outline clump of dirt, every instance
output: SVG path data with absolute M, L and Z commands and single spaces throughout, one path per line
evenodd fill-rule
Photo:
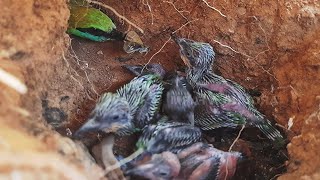
M 0 82 L 0 143 L 0 154 L 1 158 L 0 169 L 2 178 L 45 179 L 87 179 L 85 178 L 96 179 L 102 177 L 102 170 L 97 165 L 87 158 L 86 148 L 80 143 L 75 143 L 68 138 L 64 138 L 47 126 L 45 126 L 41 105 L 41 95 L 45 96 L 46 92 L 55 91 L 52 85 L 59 82 L 51 81 L 50 77 L 54 74 L 60 74 L 62 69 L 55 69 L 56 65 L 61 60 L 61 56 L 65 50 L 69 37 L 65 34 L 69 12 L 65 1 L 59 0 L 50 1 L 25 0 L 21 1 L 1 1 L 0 22 L 0 68 L 26 83 L 28 89 L 28 93 L 23 95 Z M 53 118 L 58 117 L 57 113 L 57 109 L 51 109 L 54 113 L 49 117 Z
M 319 153 L 318 152 L 320 145 L 319 139 L 320 137 L 318 130 L 320 127 L 320 113 L 319 108 L 309 116 L 306 120 L 302 129 L 301 135 L 294 137 L 291 142 L 288 146 L 288 150 L 291 157 L 288 167 L 289 170 L 287 174 L 281 177 L 281 179 L 319 179 L 320 175 L 320 170 L 319 172 L 320 164 L 320 160 L 317 158 Z
M 159 50 L 168 39 L 170 33 L 188 22 L 191 22 L 176 33 L 180 36 L 211 43 L 217 52 L 216 63 L 216 72 L 243 85 L 254 95 L 258 108 L 270 119 L 278 123 L 291 138 L 301 133 L 303 135 L 293 138 L 289 148 L 289 160 L 288 173 L 282 179 L 299 178 L 305 175 L 316 178 L 316 170 L 319 165 L 319 157 L 314 155 L 319 144 L 315 137 L 319 135 L 316 130 L 316 115 L 307 118 L 318 109 L 317 97 L 320 91 L 319 80 L 319 23 L 320 5 L 314 1 L 279 0 L 275 2 L 255 1 L 246 1 L 232 2 L 220 0 L 207 3 L 221 11 L 222 15 L 209 6 L 204 1 L 186 0 L 168 1 L 135 1 L 125 0 L 120 2 L 115 0 L 104 1 L 144 30 L 143 41 L 152 50 L 147 54 L 125 54 L 122 49 L 122 42 L 97 43 L 73 37 L 69 38 L 65 33 L 69 14 L 65 1 L 57 0 L 44 2 L 36 0 L 24 0 L 17 2 L 1 1 L 0 22 L 0 57 L 2 62 L 0 67 L 24 80 L 28 88 L 27 95 L 22 96 L 6 86 L 1 85 L 0 113 L 3 121 L 10 127 L 30 136 L 42 148 L 53 153 L 73 154 L 74 150 L 60 150 L 65 146 L 61 137 L 42 124 L 55 128 L 62 135 L 70 136 L 86 119 L 100 94 L 107 91 L 113 91 L 133 77 L 119 66 L 126 64 L 145 64 L 149 62 L 162 64 L 166 69 L 171 70 L 182 67 L 177 45 L 170 40 L 159 53 L 151 59 L 152 55 Z M 245 130 L 241 137 L 240 150 L 250 151 L 252 159 L 261 158 L 257 161 L 251 160 L 245 167 L 255 167 L 238 170 L 258 178 L 275 177 L 284 172 L 285 159 L 286 153 L 282 150 L 276 151 L 268 147 L 268 141 L 252 136 L 258 131 Z M 119 30 L 126 31 L 129 27 L 110 11 L 102 9 L 116 22 Z M 20 144 L 19 148 L 34 149 L 30 145 Z M 238 131 L 234 131 L 229 139 L 234 139 Z M 27 110 L 30 115 L 26 117 L 26 113 L 21 107 Z M 226 149 L 229 145 L 219 146 Z M 15 138 L 9 142 L 16 142 Z M 80 159 L 78 165 L 83 164 Z M 238 178 L 245 178 L 239 174 Z M 304 149 L 308 145 L 308 151 Z

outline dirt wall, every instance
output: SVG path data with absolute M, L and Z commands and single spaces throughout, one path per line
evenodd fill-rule
M 295 0 L 285 1 L 208 1 L 209 5 L 213 6 L 221 11 L 222 15 L 210 7 L 203 1 L 190 1 L 178 0 L 171 3 L 163 1 L 134 1 L 128 0 L 120 1 L 113 0 L 104 1 L 143 29 L 142 39 L 152 50 L 146 55 L 128 55 L 122 52 L 121 43 L 94 43 L 72 37 L 71 41 L 65 33 L 69 13 L 65 0 L 45 1 L 27 0 L 19 1 L 11 1 L 5 0 L 0 2 L 0 59 L 2 68 L 24 81 L 28 88 L 27 95 L 22 95 L 0 83 L 1 91 L 0 112 L 2 132 L 8 132 L 0 136 L 9 147 L 14 147 L 19 154 L 28 149 L 44 161 L 51 158 L 61 162 L 64 157 L 59 151 L 65 146 L 61 137 L 48 128 L 47 124 L 57 129 L 61 134 L 69 135 L 85 121 L 99 94 L 108 90 L 114 90 L 132 77 L 119 67 L 123 64 L 146 64 L 153 54 L 159 50 L 168 39 L 170 33 L 189 21 L 190 23 L 176 33 L 181 36 L 212 43 L 217 53 L 216 72 L 240 83 L 254 94 L 258 94 L 255 99 L 261 111 L 288 130 L 288 119 L 292 118 L 293 126 L 287 132 L 290 139 L 295 136 L 288 148 L 289 152 L 288 173 L 282 179 L 316 178 L 320 163 L 315 154 L 319 145 L 317 127 L 319 123 L 318 111 L 320 86 L 319 67 L 320 32 L 319 23 L 320 6 L 318 1 L 299 1 Z M 179 68 L 182 64 L 175 44 L 170 40 L 163 49 L 150 61 L 162 63 L 168 69 Z M 112 13 L 106 10 L 118 25 L 118 29 L 123 30 L 128 29 L 127 23 L 121 21 Z M 71 160 L 74 173 L 89 175 L 83 170 L 84 166 Z M 13 167 L 6 170 L 8 176 L 16 167 L 9 160 L 0 167 Z M 57 179 L 62 173 L 54 167 L 48 165 Z M 28 143 L 15 144 L 22 136 Z M 4 151 L 3 157 L 10 155 L 12 148 Z M 17 134 L 17 138 L 8 138 L 6 134 Z M 68 154 L 78 154 L 72 149 Z M 122 63 L 121 59 L 132 59 Z

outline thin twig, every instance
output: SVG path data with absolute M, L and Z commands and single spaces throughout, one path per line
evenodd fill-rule
M 64 61 L 66 64 L 67 68 L 71 67 L 70 66 L 69 62 L 68 61 L 65 56 L 64 51 L 61 47 L 62 55 L 62 57 Z
M 246 54 L 240 52 L 234 49 L 228 45 L 223 44 L 220 42 L 214 39 L 211 41 L 215 41 L 214 42 L 219 44 L 221 46 L 227 48 L 236 53 L 239 54 L 243 55 L 249 58 L 253 58 L 252 57 Z
M 95 89 L 92 82 L 91 81 L 88 76 L 87 72 L 85 71 L 84 71 L 86 78 L 89 83 L 90 84 L 93 91 L 97 96 L 98 98 L 99 96 L 99 95 L 97 91 Z
M 260 20 L 255 16 L 251 16 L 249 17 L 253 17 L 258 23 L 259 28 L 261 29 L 264 35 L 265 41 L 267 45 L 267 49 L 260 52 L 252 59 L 256 64 L 257 65 L 265 72 L 272 77 L 278 82 L 280 81 L 276 78 L 276 76 L 269 72 L 271 71 L 269 71 L 270 67 L 268 70 L 266 69 L 256 61 L 256 60 L 258 56 L 271 50 L 270 45 L 269 47 L 269 43 L 267 39 L 267 35 L 265 30 L 262 26 Z M 250 59 L 249 57 L 248 60 Z M 272 68 L 272 65 L 271 66 Z
M 238 140 L 240 137 L 242 132 L 245 127 L 245 125 L 243 125 L 241 129 L 238 134 L 238 135 L 231 145 L 228 151 L 230 152 L 235 144 Z
M 174 34 L 178 31 L 182 29 L 184 27 L 193 22 L 197 21 L 199 19 L 196 19 L 189 21 L 184 24 L 174 31 L 171 33 Z
M 137 29 L 143 34 L 145 32 L 141 29 L 143 28 L 141 28 L 126 18 L 125 16 L 121 15 L 113 8 L 112 7 L 100 2 L 92 0 L 87 0 L 88 4 L 89 3 L 95 4 L 101 6 L 110 10 L 117 16 L 121 19 L 122 19 L 127 22 L 127 23 L 131 25 Z
M 72 44 L 70 47 L 70 53 L 69 53 L 72 58 L 76 60 L 75 61 L 79 67 L 84 73 L 88 82 L 91 87 L 92 91 L 96 94 L 97 97 L 99 97 L 99 95 L 90 79 L 89 78 L 87 71 L 87 69 L 89 69 L 93 70 L 93 68 L 90 68 L 88 62 L 84 60 L 81 60 L 77 55 L 72 46 Z M 79 83 L 79 84 L 84 90 L 84 86 L 81 83 L 81 82 L 71 75 L 70 77 L 74 80 Z M 71 68 L 69 69 L 73 70 L 78 77 L 82 77 L 77 72 L 77 71 L 70 66 Z M 62 56 L 68 65 L 66 66 L 69 66 L 69 64 L 63 53 L 63 56 Z M 89 99 L 92 99 L 88 94 L 87 95 Z M 71 42 L 69 43 L 71 44 Z
M 69 68 L 74 71 L 77 76 L 81 77 L 77 72 L 76 70 L 71 67 L 66 57 L 65 56 L 64 51 L 61 47 L 62 53 L 62 58 L 66 64 L 67 68 Z M 72 79 L 78 83 L 83 90 L 85 89 L 81 82 L 72 75 L 70 75 L 71 79 Z M 71 48 L 73 47 L 71 46 L 70 46 Z M 70 55 L 72 56 L 71 53 Z
M 141 71 L 143 71 L 149 63 L 150 63 L 154 56 L 155 56 L 161 52 L 162 50 L 171 39 L 171 36 L 170 36 L 167 41 L 163 44 L 161 48 L 149 58 L 148 62 L 144 65 Z M 196 20 L 188 21 L 188 22 L 184 24 L 180 27 L 171 33 L 171 34 L 175 34 L 176 32 L 180 30 L 184 27 L 192 22 L 196 21 L 197 20 L 199 19 L 194 19 Z
M 209 4 L 206 0 L 202 0 L 208 7 L 216 11 L 217 12 L 222 16 L 226 18 L 228 16 L 225 15 L 219 10 Z
M 177 9 L 174 3 L 170 1 L 162 1 L 170 4 L 171 4 L 176 11 L 186 20 L 188 20 L 188 18 L 183 15 L 182 12 L 186 12 L 191 13 L 188 11 L 181 10 L 183 11 Z
M 262 26 L 260 20 L 255 16 L 250 16 L 248 17 L 252 17 L 256 20 L 254 21 L 258 21 L 258 25 L 261 30 L 263 31 L 264 35 L 267 45 L 268 49 L 270 50 L 269 44 L 267 39 L 267 35 L 265 30 Z
M 141 71 L 143 71 L 149 63 L 150 63 L 154 56 L 155 56 L 161 52 L 162 50 L 171 39 L 171 36 L 170 36 L 167 41 L 163 44 L 161 48 L 149 58 L 148 62 L 144 65 Z
M 154 18 L 151 7 L 148 0 L 146 0 L 146 4 L 144 1 L 145 0 L 142 0 L 143 5 L 147 6 L 149 11 L 151 15 L 151 25 L 155 24 L 154 23 Z
M 138 156 L 143 153 L 144 150 L 141 148 L 138 149 L 138 150 L 133 153 L 129 156 L 124 159 L 121 160 L 117 163 L 111 166 L 107 167 L 106 166 L 105 175 L 106 175 L 110 172 L 116 169 L 121 167 L 123 165 L 131 161 Z

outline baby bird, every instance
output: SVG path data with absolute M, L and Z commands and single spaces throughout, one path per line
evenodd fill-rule
M 170 120 L 177 121 L 188 121 L 193 127 L 194 123 L 194 113 L 195 103 L 193 100 L 191 93 L 187 90 L 186 85 L 186 79 L 182 76 L 181 76 L 176 73 L 174 76 L 169 79 L 169 86 L 164 96 L 163 109 L 164 113 L 169 116 Z
M 242 157 L 240 153 L 236 152 L 225 152 L 217 149 L 207 144 L 201 143 L 196 143 L 191 146 L 185 149 L 178 154 L 179 159 L 181 164 L 181 170 L 178 177 L 176 179 L 183 179 L 196 180 L 201 179 L 220 180 L 231 179 L 235 173 L 237 165 L 239 161 Z
M 129 135 L 136 131 L 142 130 L 145 125 L 149 124 L 153 121 L 159 110 L 163 91 L 163 86 L 162 81 L 159 80 L 161 75 L 154 73 L 147 74 L 136 77 L 127 84 L 122 87 L 115 93 L 106 93 L 102 95 L 98 101 L 87 122 L 75 133 L 75 138 L 86 132 L 91 132 L 102 131 L 106 133 L 114 133 L 121 136 L 124 135 Z
M 154 154 L 159 153 L 166 151 L 171 151 L 169 152 L 177 153 L 183 149 L 196 142 L 200 142 L 202 134 L 200 129 L 189 124 L 177 122 L 159 122 L 154 125 L 149 125 L 144 128 L 142 134 L 139 139 L 137 143 L 137 148 L 143 148 L 147 152 Z
M 89 132 L 93 132 L 102 131 L 106 133 L 113 132 L 119 135 L 127 134 L 129 132 L 134 128 L 132 121 L 133 117 L 130 111 L 131 109 L 129 104 L 127 100 L 117 94 L 113 93 L 104 93 L 99 99 L 95 107 L 91 113 L 88 119 L 84 125 L 74 133 L 74 137 L 80 137 L 84 133 Z
M 172 153 L 177 153 L 189 146 L 197 142 L 200 142 L 202 134 L 200 129 L 189 124 L 177 122 L 160 122 L 161 120 L 155 125 L 148 125 L 144 128 L 142 133 L 137 143 L 136 142 L 137 150 L 133 154 L 126 158 L 121 161 L 130 163 L 123 169 L 127 170 L 137 166 L 143 162 L 154 154 L 158 154 L 163 152 L 168 151 Z
M 284 139 L 279 131 L 271 125 L 270 121 L 260 112 L 256 109 L 252 98 L 241 85 L 217 75 L 213 72 L 211 67 L 214 61 L 215 53 L 212 46 L 208 43 L 198 42 L 189 39 L 177 38 L 175 40 L 179 46 L 181 58 L 188 67 L 187 74 L 187 79 L 194 91 L 195 100 L 198 104 L 195 110 L 195 124 L 205 130 L 209 130 L 221 127 L 235 127 L 247 124 L 257 127 L 270 139 L 274 141 L 279 142 L 282 144 Z
M 149 64 L 145 67 L 141 65 L 124 65 L 123 67 L 129 70 L 133 74 L 137 76 L 144 74 L 156 73 L 161 75 L 165 88 L 164 93 L 163 112 L 168 116 L 170 120 L 177 121 L 183 121 L 183 122 L 187 121 L 194 126 L 194 112 L 195 102 L 193 101 L 191 93 L 188 91 L 187 86 L 188 85 L 186 80 L 183 76 L 178 74 L 177 72 L 170 76 L 169 73 L 165 72 L 164 68 L 159 64 L 153 63 L 155 64 Z
M 140 177 L 138 178 L 157 180 L 159 179 L 164 180 L 174 179 L 175 180 L 196 180 L 200 179 L 211 180 L 224 180 L 232 178 L 236 170 L 238 163 L 242 158 L 240 153 L 236 152 L 225 152 L 212 147 L 210 145 L 199 142 L 200 143 L 195 143 L 188 147 L 183 149 L 177 154 L 172 154 L 171 152 L 165 151 L 160 154 L 148 154 L 148 158 L 136 163 L 135 166 L 128 170 L 126 170 L 125 174 L 134 177 Z
M 178 176 L 180 169 L 180 163 L 176 155 L 170 152 L 166 151 L 160 154 L 148 155 L 151 156 L 148 161 L 138 165 L 135 167 L 125 172 L 125 175 L 130 176 L 134 179 L 140 178 L 152 180 L 168 180 L 173 179 L 173 178 Z

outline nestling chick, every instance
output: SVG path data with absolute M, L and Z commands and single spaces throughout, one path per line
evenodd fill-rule
M 111 93 L 106 93 L 101 96 L 96 105 L 94 109 L 91 113 L 86 123 L 82 125 L 80 129 L 77 130 L 74 134 L 75 137 L 79 137 L 87 132 L 96 132 L 101 131 L 106 133 L 113 132 L 116 134 L 120 135 L 124 134 L 134 127 L 132 123 L 132 116 L 130 110 L 129 103 L 122 97 L 117 94 Z
M 185 121 L 189 122 L 193 127 L 194 123 L 194 113 L 195 103 L 193 100 L 191 93 L 187 90 L 186 85 L 186 81 L 184 77 L 177 74 L 176 74 L 171 78 L 169 79 L 168 84 L 169 82 L 169 87 L 166 92 L 164 96 L 163 109 L 164 113 L 169 116 L 170 119 L 174 121 Z
M 178 159 L 176 155 L 170 152 L 166 151 L 159 154 L 153 154 L 150 159 L 150 160 L 131 169 L 125 172 L 125 174 L 134 178 L 135 179 L 140 178 L 152 180 L 168 180 L 178 176 L 180 169 L 180 164 Z
M 199 103 L 195 111 L 195 124 L 205 130 L 209 130 L 221 127 L 235 127 L 247 124 L 257 127 L 270 139 L 277 142 L 283 142 L 283 138 L 280 132 L 275 128 L 271 124 L 262 113 L 259 112 L 254 106 L 252 97 L 248 94 L 242 86 L 232 81 L 217 75 L 213 72 L 211 67 L 215 58 L 215 53 L 212 46 L 208 43 L 198 42 L 189 39 L 179 38 L 175 39 L 180 48 L 180 54 L 182 59 L 189 69 L 187 71 L 187 79 L 193 88 L 194 92 L 195 101 Z
M 207 144 L 201 143 L 196 143 L 191 146 L 185 149 L 178 154 L 179 159 L 181 164 L 181 170 L 178 177 L 175 179 L 183 179 L 196 180 L 201 179 L 220 180 L 231 179 L 235 173 L 238 162 L 241 158 L 241 154 L 237 152 L 225 152 L 217 149 Z
M 142 134 L 139 139 L 137 143 L 137 148 L 142 148 L 149 152 L 153 154 L 160 153 L 165 151 L 169 151 L 175 153 L 180 151 L 194 143 L 201 141 L 202 134 L 200 129 L 189 124 L 176 122 L 160 122 L 155 125 L 149 125 L 144 128 Z
M 237 167 L 237 165 L 241 158 L 241 154 L 237 152 L 224 152 L 220 150 L 216 149 L 211 146 L 207 144 L 201 143 L 195 143 L 188 147 L 183 149 L 176 155 L 166 151 L 159 154 L 148 154 L 149 158 L 148 160 L 142 160 L 134 165 L 134 167 L 126 171 L 125 175 L 129 175 L 135 178 L 151 179 L 154 180 L 163 179 L 186 180 L 184 179 L 193 180 L 203 179 L 214 180 L 220 180 L 231 179 L 233 176 Z
M 149 64 L 144 70 L 143 66 L 128 65 L 122 66 L 137 76 L 130 83 L 126 85 L 122 88 L 117 91 L 119 95 L 125 97 L 130 103 L 132 107 L 134 116 L 134 124 L 137 128 L 142 129 L 146 125 L 151 123 L 155 121 L 155 117 L 158 113 L 161 105 L 162 95 L 164 89 L 163 85 L 162 78 L 165 72 L 161 65 L 157 64 Z
M 89 119 L 75 134 L 76 137 L 86 132 L 91 132 L 102 131 L 108 133 L 114 133 L 118 135 L 128 135 L 138 130 L 142 130 L 145 125 L 152 123 L 154 116 L 158 114 L 162 97 L 163 90 L 163 86 L 160 75 L 152 73 L 136 77 L 124 86 L 117 90 L 116 94 L 106 93 L 101 96 L 94 109 L 91 113 Z

